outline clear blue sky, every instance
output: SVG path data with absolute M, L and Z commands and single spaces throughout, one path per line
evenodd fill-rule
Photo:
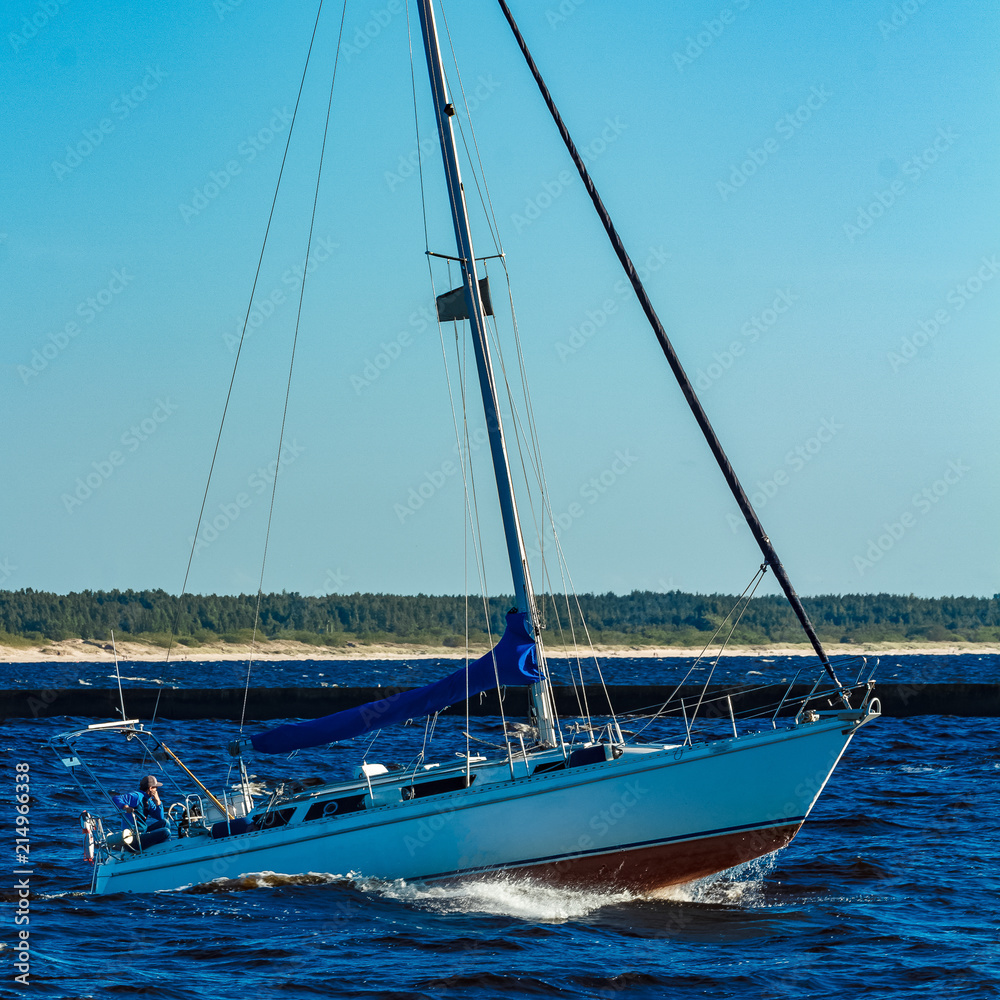
M 990 595 L 998 591 L 1000 230 L 997 60 L 1000 14 L 994 3 L 687 3 L 513 2 L 515 14 L 636 262 L 649 264 L 648 290 L 799 591 Z M 316 6 L 199 0 L 177 6 L 12 0 L 0 16 L 4 109 L 0 235 L 3 457 L 0 587 L 66 590 L 180 586 L 279 165 Z M 437 327 L 420 319 L 430 304 L 418 179 L 406 162 L 416 147 L 405 17 L 398 2 L 350 3 L 315 231 L 317 259 L 305 301 L 264 589 L 460 593 L 467 587 L 462 485 L 446 472 L 455 446 Z M 551 498 L 577 590 L 740 591 L 760 559 L 635 303 L 621 291 L 621 273 L 496 6 L 452 0 L 446 7 L 508 262 Z M 274 311 L 249 336 L 207 510 L 222 528 L 198 553 L 188 589 L 216 593 L 256 590 L 316 157 L 341 7 L 328 1 L 255 302 Z M 417 96 L 425 157 L 431 249 L 454 253 L 420 55 Z M 483 448 L 475 467 L 492 592 L 510 592 Z M 491 269 L 502 334 L 512 360 L 505 282 Z M 413 515 L 399 513 L 421 486 L 428 499 Z M 449 285 L 444 265 L 434 266 L 437 292 Z

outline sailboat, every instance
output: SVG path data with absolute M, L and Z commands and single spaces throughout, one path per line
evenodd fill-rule
M 124 718 L 61 734 L 50 742 L 58 757 L 87 795 L 90 808 L 81 815 L 86 854 L 93 863 L 92 891 L 100 893 L 166 890 L 264 871 L 287 873 L 332 872 L 422 882 L 503 876 L 563 885 L 643 893 L 715 874 L 780 849 L 795 837 L 855 733 L 880 715 L 870 676 L 842 684 L 717 439 L 504 1 L 499 1 L 664 353 L 765 558 L 760 571 L 771 570 L 799 618 L 820 660 L 819 680 L 804 694 L 791 688 L 778 692 L 768 713 L 740 731 L 731 698 L 706 692 L 693 704 L 675 700 L 656 713 L 677 720 L 677 738 L 662 743 L 639 742 L 622 730 L 616 718 L 566 725 L 558 718 L 518 507 L 486 324 L 488 287 L 479 275 L 453 127 L 455 110 L 445 77 L 433 0 L 418 0 L 420 22 L 455 235 L 454 261 L 462 271 L 462 287 L 439 297 L 439 316 L 467 321 L 476 364 L 514 596 L 503 635 L 490 652 L 434 683 L 320 719 L 292 722 L 234 740 L 228 749 L 240 773 L 240 783 L 217 796 L 137 718 Z M 483 754 L 469 750 L 457 760 L 393 765 L 364 761 L 348 781 L 286 783 L 264 795 L 252 784 L 245 762 L 254 754 L 281 754 L 333 744 L 435 714 L 478 693 L 515 687 L 529 691 L 529 725 L 506 733 L 506 745 Z M 143 832 L 121 809 L 85 750 L 119 736 L 143 751 L 143 760 L 181 769 L 190 791 L 167 808 L 177 833 Z M 731 733 L 698 738 L 698 713 L 731 723 Z

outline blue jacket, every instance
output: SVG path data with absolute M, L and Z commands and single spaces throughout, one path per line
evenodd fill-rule
M 158 804 L 146 793 L 136 791 L 112 796 L 116 806 L 123 811 L 122 828 L 138 829 L 140 833 L 169 826 L 162 803 Z M 133 818 L 130 822 L 130 815 L 125 812 L 126 808 L 134 809 Z

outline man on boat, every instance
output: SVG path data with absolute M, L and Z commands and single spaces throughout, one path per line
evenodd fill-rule
M 123 812 L 123 830 L 130 829 L 139 835 L 141 846 L 146 847 L 168 840 L 172 832 L 157 790 L 164 785 L 153 775 L 146 775 L 139 782 L 139 791 L 113 795 L 114 804 Z

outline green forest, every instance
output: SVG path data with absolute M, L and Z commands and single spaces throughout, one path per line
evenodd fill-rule
M 0 645 L 25 647 L 64 639 L 107 640 L 112 636 L 164 646 L 174 643 L 194 647 L 209 642 L 247 643 L 253 635 L 257 595 L 171 595 L 163 591 L 87 591 L 62 595 L 26 589 L 0 592 Z M 308 596 L 286 592 L 261 596 L 257 640 L 295 640 L 319 646 L 378 643 L 411 643 L 464 647 L 466 634 L 476 644 L 500 633 L 510 598 L 493 598 L 488 603 L 489 629 L 483 600 L 477 597 L 371 594 Z M 734 595 L 636 591 L 626 595 L 582 595 L 572 604 L 563 597 L 544 596 L 540 601 L 547 645 L 559 646 L 581 638 L 580 612 L 593 642 L 608 645 L 650 646 L 655 645 L 697 646 L 707 640 L 738 603 Z M 990 598 L 954 597 L 930 598 L 884 594 L 823 595 L 802 600 L 822 639 L 829 643 L 943 641 L 994 642 L 1000 640 L 1000 594 Z M 730 641 L 743 644 L 806 642 L 796 618 L 783 598 L 767 596 L 751 599 Z

